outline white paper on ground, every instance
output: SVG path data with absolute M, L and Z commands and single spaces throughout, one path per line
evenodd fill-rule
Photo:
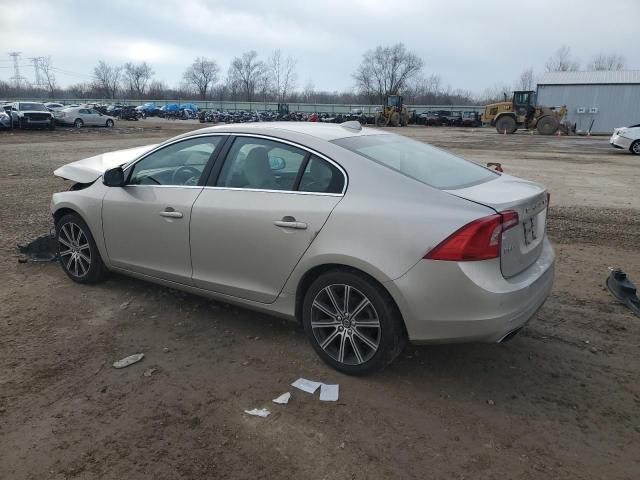
M 287 392 L 272 400 L 272 402 L 276 403 L 277 404 L 286 404 L 288 403 L 291 396 L 291 392 Z
M 124 358 L 113 363 L 113 367 L 117 369 L 123 368 L 135 363 L 143 359 L 144 357 L 144 353 L 139 353 Z
M 308 380 L 303 378 L 299 378 L 299 379 L 292 383 L 291 385 L 305 392 L 313 394 L 322 384 L 321 382 L 317 382 Z
M 320 401 L 337 401 L 339 396 L 339 384 L 332 385 L 322 384 L 320 391 Z
M 264 418 L 271 414 L 270 413 L 266 408 L 259 409 L 255 408 L 251 410 L 245 410 L 245 414 L 246 413 L 250 415 L 257 416 Z

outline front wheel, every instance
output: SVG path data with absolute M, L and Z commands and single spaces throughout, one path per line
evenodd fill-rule
M 397 357 L 406 344 L 406 333 L 399 311 L 385 290 L 364 276 L 352 271 L 333 271 L 322 275 L 312 283 L 305 295 L 303 307 L 303 323 L 305 331 L 315 351 L 325 362 L 337 370 L 352 375 L 365 375 L 385 367 Z
M 113 120 L 109 119 L 106 122 L 105 126 L 108 128 L 112 128 L 114 125 L 114 124 Z
M 503 115 L 497 120 L 495 124 L 497 132 L 502 134 L 506 133 L 507 134 L 513 134 L 517 129 L 517 125 L 516 121 L 512 116 L 508 115 Z
M 74 122 L 74 127 L 79 129 L 83 127 L 84 123 L 82 119 L 76 119 Z
M 637 140 L 633 142 L 630 147 L 630 151 L 631 153 L 636 155 L 640 155 L 640 140 Z
M 107 270 L 102 260 L 93 237 L 88 227 L 79 215 L 71 213 L 62 217 L 56 224 L 56 238 L 58 246 L 58 257 L 61 265 L 66 274 L 74 281 L 80 283 L 96 283 L 101 281 L 107 276 Z

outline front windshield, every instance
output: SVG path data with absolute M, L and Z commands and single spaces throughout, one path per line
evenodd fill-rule
M 446 190 L 463 188 L 485 182 L 496 178 L 496 173 L 462 158 L 422 142 L 416 141 L 396 134 L 384 134 L 380 135 L 368 135 L 348 137 L 331 142 L 402 174 L 436 188 Z
M 23 102 L 19 103 L 19 110 L 24 111 L 48 111 L 46 107 L 43 104 L 39 103 L 21 103 Z

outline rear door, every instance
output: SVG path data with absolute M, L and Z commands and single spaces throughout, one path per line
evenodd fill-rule
M 298 146 L 278 140 L 254 136 L 237 136 L 223 163 L 219 164 L 194 205 L 191 220 L 191 249 L 193 268 L 193 281 L 196 286 L 223 294 L 264 303 L 271 303 L 276 299 L 296 264 L 322 228 L 333 209 L 342 198 L 346 184 L 344 172 L 332 162 Z

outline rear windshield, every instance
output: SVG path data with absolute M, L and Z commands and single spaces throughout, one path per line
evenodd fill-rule
M 463 188 L 482 183 L 495 178 L 499 174 L 452 154 L 422 142 L 416 141 L 396 134 L 385 134 L 348 137 L 331 142 L 409 177 L 436 188 L 446 190 Z

